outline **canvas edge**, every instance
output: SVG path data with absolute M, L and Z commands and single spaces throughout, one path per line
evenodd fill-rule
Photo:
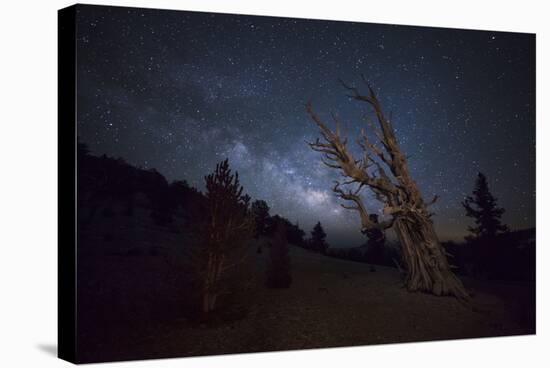
M 58 158 L 58 357 L 62 359 L 73 363 L 77 363 L 76 338 L 76 231 L 76 5 L 58 10 Z

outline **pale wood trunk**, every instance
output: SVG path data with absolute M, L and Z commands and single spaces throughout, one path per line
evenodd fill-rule
M 397 219 L 394 225 L 395 231 L 399 239 L 401 246 L 403 260 L 407 269 L 407 275 L 405 281 L 405 285 L 409 291 L 419 291 L 431 293 L 438 295 L 451 295 L 465 300 L 469 297 L 461 282 L 453 273 L 447 260 L 443 246 L 441 245 L 434 230 L 432 222 L 428 219 L 419 217 L 415 219 Z
M 219 256 L 214 253 L 209 254 L 206 269 L 206 273 L 203 284 L 202 294 L 202 312 L 204 316 L 213 311 L 215 308 L 218 295 L 218 291 L 220 279 L 223 268 L 225 258 L 223 255 Z
M 348 86 L 343 82 L 344 87 L 351 92 L 350 98 L 367 103 L 374 109 L 378 123 L 378 129 L 371 123 L 371 129 L 381 145 L 371 142 L 367 134 L 362 130 L 360 145 L 363 150 L 363 159 L 356 160 L 348 149 L 346 132 L 342 135 L 337 115 L 333 115 L 336 125 L 336 131 L 330 130 L 315 113 L 310 103 L 306 106 L 308 113 L 319 128 L 324 141 L 317 140 L 309 144 L 312 149 L 324 155 L 323 163 L 329 167 L 340 170 L 341 174 L 348 179 L 343 185 L 358 185 L 354 191 L 341 189 L 341 183 L 337 181 L 332 190 L 341 198 L 356 205 L 341 205 L 345 208 L 358 211 L 361 218 L 362 231 L 376 230 L 381 231 L 393 226 L 401 244 L 403 262 L 406 267 L 406 285 L 409 291 L 422 291 L 440 295 L 452 295 L 462 299 L 470 298 L 461 282 L 452 272 L 444 250 L 435 232 L 428 206 L 437 200 L 437 196 L 429 203 L 425 202 L 419 189 L 409 172 L 407 158 L 401 151 L 391 121 L 386 118 L 374 91 L 370 86 L 368 95 L 361 95 L 357 88 Z M 363 201 L 359 194 L 363 187 L 368 187 L 384 205 L 384 214 L 392 218 L 381 223 L 372 221 Z
M 203 283 L 202 294 L 202 312 L 205 318 L 212 309 L 212 298 L 213 300 L 212 290 L 215 284 L 216 257 L 214 253 L 208 253 L 207 261 Z

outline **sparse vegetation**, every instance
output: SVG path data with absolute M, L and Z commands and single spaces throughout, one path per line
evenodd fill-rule
M 269 261 L 267 269 L 266 285 L 271 288 L 289 288 L 292 281 L 290 258 L 288 241 L 287 240 L 287 230 L 284 222 L 278 220 L 274 237 L 269 248 Z
M 267 234 L 268 224 L 269 226 L 270 215 L 269 213 L 270 209 L 266 202 L 262 200 L 255 200 L 251 206 L 251 210 L 254 216 L 255 222 L 255 238 L 258 238 Z
M 217 300 L 220 295 L 233 285 L 224 284 L 225 274 L 240 266 L 248 254 L 251 239 L 254 233 L 255 225 L 253 215 L 250 210 L 250 197 L 244 193 L 239 181 L 238 173 L 232 174 L 227 159 L 217 165 L 214 173 L 206 176 L 206 206 L 208 210 L 208 219 L 204 227 L 200 227 L 200 237 L 199 256 L 196 260 L 202 284 L 201 288 L 202 302 L 202 312 L 205 316 L 215 309 Z
M 80 272 L 86 272 L 87 283 L 80 286 L 80 307 L 111 317 L 108 323 L 98 320 L 93 312 L 80 321 L 81 326 L 102 326 L 95 334 L 81 337 L 81 343 L 89 347 L 89 351 L 111 356 L 132 348 L 111 337 L 122 331 L 139 336 L 157 334 L 160 328 L 172 337 L 176 330 L 187 346 L 203 353 L 235 350 L 240 337 L 258 330 L 271 334 L 284 324 L 289 334 L 273 335 L 273 345 L 282 348 L 310 346 L 307 339 L 293 341 L 290 337 L 307 328 L 313 338 L 320 339 L 325 331 L 318 327 L 320 319 L 331 324 L 331 331 L 341 331 L 326 342 L 340 344 L 343 340 L 337 336 L 347 336 L 355 343 L 379 342 L 375 336 L 389 325 L 395 327 L 401 301 L 410 297 L 399 288 L 400 273 L 393 268 L 401 255 L 391 241 L 385 241 L 383 255 L 379 258 L 378 250 L 372 251 L 383 240 L 379 233 L 366 233 L 366 245 L 354 248 L 328 248 L 327 235 L 320 222 L 313 230 L 310 239 L 304 240 L 304 232 L 299 225 L 279 215 L 264 217 L 265 229 L 248 246 L 247 261 L 226 269 L 216 286 L 206 287 L 203 277 L 195 278 L 192 266 L 205 265 L 196 261 L 196 249 L 213 250 L 206 242 L 213 217 L 207 196 L 183 181 L 169 182 L 153 170 L 144 170 L 105 156 L 97 157 L 88 153 L 80 157 L 79 184 Z M 503 295 L 507 304 L 492 302 L 490 284 L 477 286 L 475 299 L 484 298 L 498 314 L 482 319 L 498 325 L 498 329 L 479 324 L 477 314 L 459 310 L 456 304 L 446 301 L 444 310 L 426 303 L 421 295 L 410 299 L 409 310 L 417 310 L 446 321 L 446 329 L 462 337 L 531 331 L 534 319 L 531 306 L 534 301 L 531 285 L 534 279 L 534 230 L 499 234 L 496 238 L 500 248 L 494 260 L 499 266 L 491 275 L 491 279 L 521 281 L 519 290 L 526 295 L 516 300 L 516 290 Z M 212 173 L 210 182 L 229 184 L 230 190 L 218 188 L 219 193 L 229 193 L 231 207 L 238 209 L 236 219 L 255 218 L 227 163 L 225 170 L 218 168 L 219 180 Z M 457 272 L 465 276 L 477 276 L 469 271 L 471 243 L 444 243 L 446 251 L 451 254 Z M 442 330 L 415 318 L 418 329 L 410 332 L 402 341 L 431 338 L 445 335 Z M 225 245 L 238 244 L 224 250 L 237 256 L 245 245 L 235 239 L 252 238 L 257 229 L 256 221 L 247 222 L 247 234 L 236 235 Z M 152 210 L 164 211 L 172 217 L 171 224 L 159 224 L 151 216 Z M 373 327 L 373 333 L 361 331 L 362 340 L 357 340 L 355 326 L 367 323 Z M 244 342 L 246 349 L 265 349 L 258 339 Z M 115 186 L 131 180 L 133 182 L 123 197 Z M 523 311 L 520 317 L 500 317 L 514 308 Z M 376 312 L 366 313 L 363 298 L 369 301 L 368 309 L 380 304 Z M 216 335 L 227 336 L 219 346 L 211 339 Z M 208 310 L 206 320 L 196 315 L 203 307 Z M 112 210 L 111 218 L 100 215 L 106 207 Z M 124 304 L 125 300 L 140 300 L 134 307 Z M 472 328 L 465 332 L 463 321 L 471 321 Z M 351 325 L 347 313 L 359 316 Z M 131 217 L 123 215 L 129 208 L 133 209 Z M 361 299 L 348 298 L 355 293 L 361 294 Z M 112 297 L 122 290 L 125 298 Z M 372 273 L 371 264 L 377 264 L 376 273 Z M 272 243 L 258 252 L 259 245 Z M 203 290 L 208 290 L 208 298 L 203 298 Z M 216 239 L 224 238 L 218 229 Z M 392 335 L 388 341 L 401 341 Z M 211 343 L 197 346 L 199 340 Z M 381 318 L 389 322 L 376 325 Z M 252 282 L 255 274 L 261 283 Z M 164 191 L 167 200 L 157 194 Z M 455 313 L 463 313 L 458 321 Z M 210 282 L 216 279 L 210 274 Z
M 311 232 L 311 236 L 308 240 L 308 248 L 313 251 L 325 254 L 328 248 L 328 244 L 326 241 L 326 234 L 320 222 L 317 223 Z

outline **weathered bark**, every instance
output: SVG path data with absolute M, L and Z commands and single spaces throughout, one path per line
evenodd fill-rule
M 407 273 L 405 283 L 409 291 L 417 291 L 430 292 L 436 295 L 452 295 L 465 300 L 469 297 L 461 282 L 452 272 L 443 248 L 438 240 L 430 221 L 423 224 L 412 224 L 403 219 L 398 219 L 394 226 L 401 245 L 402 252 L 402 256 L 407 268 Z
M 375 112 L 378 128 L 372 122 L 368 121 L 373 134 L 377 137 L 382 148 L 371 142 L 366 133 L 362 129 L 360 145 L 365 153 L 361 160 L 356 160 L 348 150 L 346 132 L 342 135 L 337 115 L 333 116 L 336 126 L 336 131 L 331 131 L 314 112 L 310 103 L 307 107 L 307 111 L 320 130 L 324 142 L 319 140 L 309 145 L 312 149 L 324 154 L 323 163 L 332 168 L 340 170 L 343 176 L 350 179 L 343 183 L 336 182 L 333 191 L 342 199 L 354 202 L 354 206 L 341 204 L 343 208 L 359 211 L 363 231 L 374 229 L 384 230 L 393 226 L 401 244 L 402 256 L 407 273 L 405 282 L 408 290 L 429 292 L 438 295 L 452 295 L 462 299 L 470 298 L 459 279 L 452 272 L 444 250 L 435 232 L 428 206 L 437 200 L 437 195 L 429 204 L 425 203 L 419 190 L 408 169 L 407 160 L 401 151 L 391 123 L 385 116 L 373 89 L 369 86 L 369 95 L 363 95 L 355 88 L 342 83 L 351 93 L 349 97 L 369 104 Z M 367 210 L 360 196 L 360 191 L 367 186 L 384 205 L 383 213 L 390 219 L 379 223 L 371 221 Z M 342 190 L 341 185 L 358 185 L 355 190 Z

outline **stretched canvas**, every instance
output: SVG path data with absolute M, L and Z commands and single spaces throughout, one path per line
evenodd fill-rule
M 535 34 L 518 33 L 103 6 L 76 5 L 59 11 L 59 357 L 76 363 L 258 352 L 535 334 Z

